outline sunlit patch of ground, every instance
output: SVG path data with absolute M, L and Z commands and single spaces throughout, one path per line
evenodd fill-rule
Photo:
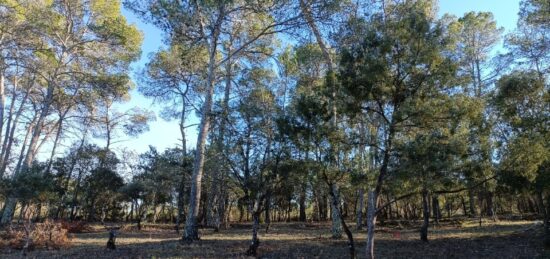
M 528 221 L 499 221 L 483 220 L 481 228 L 478 221 L 464 219 L 440 222 L 439 226 L 430 225 L 429 243 L 419 241 L 418 229 L 420 222 L 406 222 L 394 224 L 381 225 L 376 233 L 375 252 L 378 258 L 550 258 L 550 254 L 542 248 L 542 226 L 540 222 Z M 108 233 L 101 227 L 95 227 L 91 233 L 72 234 L 71 247 L 63 250 L 37 250 L 30 253 L 28 258 L 203 258 L 242 258 L 250 242 L 251 226 L 243 223 L 235 225 L 230 229 L 215 233 L 209 229 L 201 229 L 202 241 L 186 244 L 180 242 L 180 236 L 168 225 L 149 226 L 142 231 L 130 230 L 121 230 L 117 238 L 117 249 L 113 251 L 105 249 Z M 329 221 L 325 223 L 273 223 L 267 233 L 263 227 L 259 233 L 261 242 L 258 252 L 260 258 L 348 258 L 347 242 L 345 238 L 335 240 L 331 238 Z M 355 231 L 354 225 L 350 223 L 353 230 L 359 259 L 364 257 L 365 241 L 366 235 L 365 231 Z M 0 258 L 20 258 L 20 251 L 0 250 Z

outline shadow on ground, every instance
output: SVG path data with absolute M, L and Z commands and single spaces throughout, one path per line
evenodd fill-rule
M 403 235 L 395 236 L 395 230 L 382 228 L 376 235 L 375 254 L 379 258 L 550 258 L 550 253 L 542 248 L 542 228 L 529 228 L 530 224 L 503 224 L 483 227 L 452 228 L 448 226 L 432 229 L 430 242 L 424 243 L 418 240 L 418 235 L 415 228 L 410 228 L 399 231 Z M 38 250 L 30 252 L 27 258 L 176 258 L 243 258 L 249 242 L 250 234 L 250 225 L 240 224 L 234 228 L 214 234 L 211 230 L 202 230 L 202 240 L 191 244 L 184 244 L 179 241 L 179 235 L 167 229 L 122 232 L 117 239 L 117 250 L 106 250 L 107 232 L 75 234 L 72 247 L 62 250 Z M 330 226 L 326 224 L 313 224 L 279 223 L 273 224 L 267 235 L 263 229 L 260 233 L 261 244 L 258 251 L 258 258 L 349 258 L 346 239 L 334 240 L 330 238 Z M 358 258 L 365 258 L 365 231 L 354 231 Z M 20 258 L 20 251 L 10 250 L 0 250 L 0 258 Z

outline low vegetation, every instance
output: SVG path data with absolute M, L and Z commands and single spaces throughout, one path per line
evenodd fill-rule
M 397 221 L 389 222 L 389 226 L 380 226 L 377 231 L 377 245 L 376 256 L 383 258 L 440 258 L 444 257 L 463 258 L 542 258 L 550 255 L 550 251 L 544 250 L 541 243 L 537 241 L 543 235 L 541 221 L 511 221 L 501 220 L 497 222 L 490 221 L 484 222 L 480 228 L 478 222 L 470 219 L 463 218 L 451 220 L 442 220 L 438 226 L 434 226 L 430 231 L 431 241 L 425 244 L 418 239 L 420 222 Z M 211 229 L 200 229 L 201 241 L 190 244 L 183 243 L 176 232 L 163 225 L 144 225 L 141 231 L 130 228 L 119 231 L 116 250 L 108 250 L 105 246 L 109 233 L 100 225 L 96 225 L 87 233 L 70 234 L 70 246 L 63 249 L 35 249 L 27 254 L 32 258 L 54 257 L 67 258 L 114 258 L 118 257 L 165 258 L 244 258 L 249 239 L 250 223 L 238 223 L 222 233 L 215 232 Z M 269 232 L 260 231 L 261 246 L 258 250 L 258 258 L 347 258 L 346 240 L 332 240 L 330 233 L 330 223 L 307 223 L 293 222 L 291 223 L 275 223 L 271 225 Z M 353 231 L 358 243 L 357 251 L 363 251 L 366 235 L 365 231 Z M 3 248 L 0 252 L 0 257 L 19 257 L 21 251 Z M 349 226 L 355 227 L 350 221 Z

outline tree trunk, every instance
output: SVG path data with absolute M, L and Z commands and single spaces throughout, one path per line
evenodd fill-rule
M 299 197 L 299 221 L 305 222 L 306 220 L 306 190 L 307 186 L 304 182 L 301 187 Z
M 74 220 L 76 215 L 75 211 L 78 201 L 78 197 L 80 189 L 80 185 L 82 178 L 82 171 L 83 170 L 79 169 L 77 179 L 75 186 L 73 198 L 71 204 L 71 213 L 70 220 L 72 221 Z
M 260 241 L 258 237 L 259 221 L 260 215 L 260 211 L 253 211 L 252 214 L 253 223 L 252 234 L 252 240 L 251 244 L 246 252 L 247 257 L 248 256 L 254 256 L 254 258 L 257 254 L 257 248 L 259 247 Z
M 536 195 L 539 205 L 540 211 L 543 215 L 544 238 L 544 245 L 546 248 L 550 248 L 550 228 L 549 224 L 550 224 L 549 220 L 550 216 L 549 217 L 549 212 L 547 209 L 547 207 L 544 202 L 542 191 L 538 191 L 537 190 Z
M 544 232 L 545 237 L 544 244 L 547 249 L 550 249 L 550 204 L 548 201 L 549 197 L 547 196 L 546 212 L 544 219 L 544 226 L 545 230 Z M 543 201 L 543 205 L 544 207 L 544 203 Z
M 17 203 L 17 199 L 9 195 L 4 205 L 4 207 L 2 211 L 2 217 L 0 220 L 0 226 L 2 226 L 11 223 L 16 208 L 15 207 Z M 24 154 L 26 150 L 26 146 L 27 140 L 30 135 L 33 124 L 35 117 L 27 129 L 27 131 L 24 139 L 22 144 L 21 151 L 18 162 L 16 166 L 15 172 L 19 171 L 22 163 Z
M 49 160 L 47 165 L 46 172 L 51 172 L 51 168 L 53 163 L 53 161 L 57 148 L 58 145 L 61 138 L 62 133 L 63 121 L 64 118 L 67 113 L 65 112 L 59 119 L 57 125 L 57 130 L 56 135 L 54 139 L 53 146 L 51 151 Z M 67 111 L 68 113 L 68 108 Z
M 425 188 L 422 192 L 422 196 L 423 216 L 423 223 L 421 227 L 420 234 L 420 239 L 425 242 L 429 241 L 428 240 L 428 235 L 429 219 L 430 213 L 429 209 L 428 192 Z
M 487 216 L 491 217 L 494 220 L 492 221 L 496 221 L 497 220 L 496 213 L 494 207 L 494 192 L 487 191 Z
M 49 113 L 49 110 L 53 99 L 54 89 L 54 85 L 50 82 L 48 85 L 46 96 L 44 100 L 44 104 L 41 111 L 37 121 L 32 131 L 32 134 L 24 161 L 23 165 L 20 170 L 15 171 L 15 176 L 22 172 L 26 172 L 31 166 L 35 158 L 34 156 L 38 150 L 37 149 L 38 142 L 44 126 L 46 118 Z M 0 221 L 0 225 L 4 225 L 12 220 L 15 207 L 11 208 L 6 206 L 15 206 L 17 202 L 17 199 L 11 195 L 9 196 L 6 205 L 2 217 Z M 29 127 L 33 126 L 31 124 Z
M 362 188 L 361 187 L 358 191 L 358 208 L 356 214 L 356 229 L 358 230 L 362 230 L 362 224 L 363 226 L 362 218 L 364 198 L 364 189 Z
M 185 216 L 184 214 L 185 196 L 185 181 L 186 179 L 185 164 L 183 164 L 182 172 L 180 176 L 180 181 L 178 189 L 177 204 L 177 213 L 175 225 L 175 230 L 179 235 L 180 224 L 183 220 Z M 185 113 L 186 111 L 184 97 L 182 97 L 184 103 L 182 107 L 182 112 L 180 120 L 180 131 L 182 139 L 182 156 L 185 158 L 187 156 L 186 137 L 184 124 L 185 120 Z
M 199 240 L 198 229 L 198 216 L 200 208 L 201 194 L 201 189 L 207 137 L 210 129 L 210 125 L 212 114 L 211 114 L 215 82 L 216 78 L 216 60 L 218 40 L 221 31 L 221 27 L 225 16 L 225 8 L 224 4 L 220 4 L 218 16 L 213 28 L 209 50 L 209 62 L 207 76 L 205 99 L 201 112 L 201 118 L 197 140 L 195 155 L 191 185 L 190 196 L 188 208 L 188 212 L 183 239 L 189 242 L 195 240 Z
M 368 259 L 374 259 L 374 239 L 376 220 L 376 209 L 377 211 L 376 204 L 376 196 L 375 191 L 368 191 L 367 217 L 366 221 L 367 231 L 367 236 L 366 255 Z
M 265 227 L 266 234 L 269 230 L 271 221 L 270 217 L 271 209 L 271 194 L 269 191 L 266 195 L 265 208 L 265 220 L 266 228 Z
M 341 225 L 345 232 L 348 239 L 348 245 L 350 254 L 350 258 L 354 259 L 355 257 L 355 247 L 352 233 L 349 229 L 346 223 L 342 214 L 341 209 L 339 202 L 339 197 L 337 188 L 336 184 L 331 184 L 330 187 L 330 194 L 332 198 L 332 208 L 333 212 L 332 215 L 339 221 L 339 225 Z M 333 220 L 333 227 L 334 225 L 334 218 Z M 333 233 L 333 239 L 334 237 L 334 231 Z M 341 238 L 341 231 L 340 233 L 339 232 Z
M 17 97 L 17 91 L 14 91 L 17 87 L 17 80 L 14 76 L 14 89 L 12 96 L 9 110 L 5 127 L 4 141 L 3 139 L 0 154 L 0 168 L 4 168 L 0 170 L 0 178 L 2 178 L 5 171 L 5 167 L 9 161 L 4 159 L 5 155 L 4 155 L 7 151 L 8 142 L 10 142 L 10 133 L 15 129 L 17 122 L 14 123 L 13 130 L 12 127 L 12 121 L 14 113 L 15 105 L 15 101 Z M 25 93 L 25 96 L 22 101 L 22 104 L 25 103 L 27 93 Z M 1 135 L 1 130 L 0 133 Z M 0 139 L 1 141 L 1 136 Z
M 334 239 L 338 239 L 342 237 L 342 227 L 339 213 L 339 209 L 340 199 L 336 185 L 337 184 L 331 184 L 329 188 L 330 188 L 332 203 L 331 201 L 331 205 L 332 233 L 332 238 Z
M 5 83 L 4 70 L 3 68 L 1 72 L 0 70 L 0 139 L 2 139 L 2 133 L 4 125 L 4 120 L 5 102 L 6 98 L 5 93 Z M 13 103 L 16 100 L 12 100 Z
M 15 131 L 21 115 L 22 115 L 29 94 L 27 90 L 20 104 L 12 123 L 11 123 L 9 135 L 6 134 L 0 154 L 2 156 L 2 162 L 0 165 L 0 178 L 2 177 L 6 170 L 11 153 L 13 143 L 15 139 Z M 24 146 L 26 143 L 26 139 L 29 137 L 25 137 Z M 32 122 L 31 125 L 29 129 L 32 128 Z M 33 121 L 34 123 L 34 118 Z
M 461 200 L 463 211 L 464 216 L 467 216 L 468 212 L 464 197 L 462 196 L 461 195 Z
M 441 212 L 439 203 L 439 199 L 437 194 L 433 194 L 432 197 L 432 215 L 434 219 L 435 224 L 437 225 L 439 224 L 439 220 L 441 217 Z
M 469 209 L 470 213 L 469 213 L 472 218 L 476 216 L 476 211 L 475 204 L 474 193 L 472 189 L 469 189 L 468 193 L 469 197 Z
M 225 163 L 221 163 L 219 168 L 214 173 L 212 184 L 212 192 L 211 199 L 209 199 L 209 203 L 211 216 L 212 226 L 216 232 L 220 229 L 225 211 L 225 202 L 224 198 L 225 190 L 225 178 L 226 170 Z M 231 60 L 229 57 L 226 63 L 226 69 L 225 82 L 224 97 L 222 105 L 222 117 L 220 118 L 219 135 L 217 146 L 219 154 L 229 153 L 226 149 L 224 141 L 225 139 L 226 124 L 229 114 L 229 101 L 232 84 L 232 65 Z M 231 45 L 232 39 L 231 36 L 227 48 L 227 53 L 231 53 Z M 223 158 L 219 159 L 223 161 Z

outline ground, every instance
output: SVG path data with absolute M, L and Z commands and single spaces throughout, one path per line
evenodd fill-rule
M 397 222 L 377 229 L 375 243 L 375 253 L 378 258 L 550 258 L 550 251 L 542 249 L 542 225 L 535 221 L 513 221 L 483 222 L 482 228 L 478 226 L 478 222 L 463 219 L 443 222 L 437 227 L 430 227 L 429 243 L 419 241 L 418 226 L 419 222 Z M 116 242 L 117 250 L 109 250 L 105 248 L 109 233 L 99 226 L 95 226 L 89 233 L 71 234 L 71 247 L 58 250 L 37 249 L 28 253 L 28 258 L 203 258 L 245 258 L 244 254 L 250 242 L 251 224 L 233 224 L 231 229 L 216 233 L 208 229 L 201 229 L 201 241 L 190 244 L 180 243 L 180 236 L 168 225 L 149 225 L 141 231 L 126 229 L 119 232 Z M 334 240 L 330 238 L 330 223 L 273 223 L 267 234 L 263 228 L 259 234 L 261 242 L 258 252 L 259 258 L 349 258 L 346 239 Z M 365 241 L 366 235 L 364 231 L 353 231 L 359 259 L 365 257 Z M 19 258 L 22 252 L 3 248 L 0 252 L 0 258 Z

